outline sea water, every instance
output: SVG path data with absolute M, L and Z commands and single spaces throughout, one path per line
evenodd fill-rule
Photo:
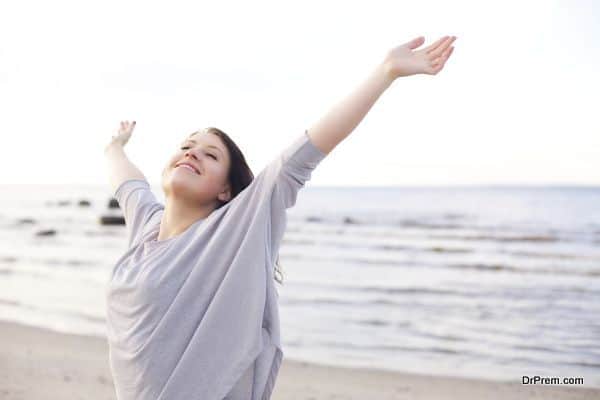
M 288 225 L 279 254 L 285 283 L 278 287 L 284 357 L 334 365 L 369 367 L 433 374 L 519 381 L 524 376 L 584 377 L 586 386 L 600 386 L 600 187 L 395 187 L 361 188 L 308 186 L 299 193 L 296 206 L 288 210 Z M 126 249 L 125 227 L 100 225 L 99 216 L 109 214 L 107 204 L 112 195 L 108 186 L 3 185 L 0 201 L 0 319 L 74 333 L 105 337 L 105 288 L 113 264 Z M 55 235 L 37 236 L 37 231 L 55 229 Z M 151 187 L 159 200 L 165 202 L 160 187 Z M 89 208 L 77 205 L 83 199 L 91 201 Z

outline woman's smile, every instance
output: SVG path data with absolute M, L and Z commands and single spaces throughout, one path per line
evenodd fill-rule
M 191 172 L 195 174 L 199 174 L 195 172 L 193 168 L 192 168 L 187 165 L 183 164 L 184 165 L 180 165 L 176 168 L 183 168 L 190 171 Z

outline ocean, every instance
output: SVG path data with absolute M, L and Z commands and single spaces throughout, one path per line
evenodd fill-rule
M 278 285 L 284 358 L 334 365 L 377 368 L 440 375 L 520 381 L 522 376 L 583 377 L 586 386 L 600 387 L 600 187 L 530 187 L 488 186 L 343 188 L 307 186 L 298 195 L 296 206 L 289 210 L 288 227 L 279 253 L 285 284 Z M 61 331 L 105 337 L 105 289 L 112 266 L 126 249 L 125 226 L 104 226 L 99 223 L 100 215 L 115 215 L 106 208 L 112 195 L 108 185 L 0 185 L 0 319 Z M 161 188 L 152 186 L 154 194 L 164 202 Z M 79 200 L 88 200 L 90 206 L 79 206 Z M 35 234 L 54 229 L 54 234 Z

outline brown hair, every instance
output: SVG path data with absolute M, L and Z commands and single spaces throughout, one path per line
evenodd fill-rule
M 236 144 L 226 133 L 215 127 L 207 127 L 202 132 L 211 133 L 219 137 L 227 149 L 231 160 L 228 175 L 228 181 L 231 187 L 231 195 L 230 200 L 224 202 L 219 200 L 219 204 L 216 209 L 222 207 L 234 198 L 254 180 L 254 175 L 248 165 L 242 152 Z M 274 279 L 279 283 L 283 285 L 283 276 L 278 254 L 277 256 Z M 196 133 L 201 132 L 199 131 L 191 134 L 190 136 Z M 278 279 L 277 274 L 281 277 Z

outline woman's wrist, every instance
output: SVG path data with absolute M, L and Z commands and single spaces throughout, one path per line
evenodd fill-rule
M 118 141 L 113 139 L 109 144 L 105 146 L 104 150 L 105 154 L 107 154 L 112 153 L 116 151 L 121 151 L 121 153 L 124 149 L 124 147 L 122 143 Z
M 372 78 L 376 81 L 378 86 L 383 90 L 387 90 L 395 80 L 396 79 L 393 75 L 388 65 L 385 61 L 378 64 L 373 73 Z
M 388 85 L 391 85 L 395 79 L 393 76 L 390 65 L 387 61 L 383 61 L 380 65 L 380 69 L 383 76 L 383 78 L 387 83 L 388 81 Z

